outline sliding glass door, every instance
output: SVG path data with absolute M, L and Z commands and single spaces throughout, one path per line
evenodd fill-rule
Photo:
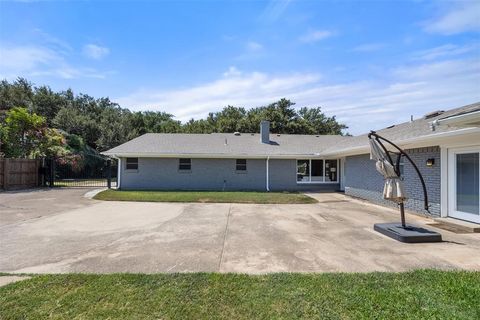
M 480 148 L 467 148 L 453 149 L 449 150 L 449 177 L 448 181 L 449 187 L 449 216 L 460 219 L 473 222 L 480 223 Z
M 339 183 L 338 159 L 298 159 L 297 162 L 297 183 L 313 183 L 311 184 L 320 183 Z

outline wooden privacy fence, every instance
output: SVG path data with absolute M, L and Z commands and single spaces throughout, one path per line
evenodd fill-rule
M 41 160 L 31 159 L 20 159 L 0 158 L 0 189 L 7 190 L 23 189 L 36 187 L 40 185 L 39 170 L 41 164 Z

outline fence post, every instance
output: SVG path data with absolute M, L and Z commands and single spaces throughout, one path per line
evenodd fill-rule
M 39 173 L 40 167 L 40 161 L 39 159 L 35 159 L 35 187 L 37 187 L 39 186 L 40 178 L 39 180 L 40 171 Z
M 9 174 L 9 158 L 4 158 L 4 175 L 3 173 L 4 181 L 4 190 L 8 190 Z
M 107 165 L 107 185 L 108 189 L 111 189 L 111 159 L 109 159 L 106 161 Z
M 55 160 L 56 159 L 52 158 L 48 161 L 50 161 L 49 172 L 49 186 L 51 189 L 54 185 L 55 175 Z
M 46 160 L 43 156 L 40 161 L 41 161 L 40 165 L 40 169 L 39 169 L 41 173 L 40 178 L 40 183 L 42 187 L 45 187 L 46 185 L 46 178 L 47 174 L 46 169 Z

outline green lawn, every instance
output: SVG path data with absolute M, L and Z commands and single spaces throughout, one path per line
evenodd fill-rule
M 480 272 L 448 272 L 428 270 L 421 270 L 406 273 L 332 274 L 277 274 L 254 276 L 234 274 L 203 273 L 142 275 L 138 274 L 120 274 L 98 275 L 78 274 L 34 276 L 28 280 L 11 284 L 0 288 L 0 319 L 197 319 L 417 319 L 480 319 Z
M 303 194 L 298 193 L 276 192 L 248 192 L 244 191 L 232 192 L 196 191 L 120 191 L 111 189 L 99 193 L 93 198 L 98 200 L 119 201 L 138 201 L 161 202 L 193 202 L 216 203 L 246 203 L 269 204 L 297 204 L 316 203 L 316 200 Z

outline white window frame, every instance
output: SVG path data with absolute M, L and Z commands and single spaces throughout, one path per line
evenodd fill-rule
M 339 182 L 339 169 L 340 171 L 339 163 L 339 159 L 321 158 L 298 158 L 295 162 L 295 179 L 297 184 L 338 184 Z M 311 181 L 311 173 L 312 169 L 311 164 L 312 164 L 312 160 L 323 160 L 323 181 Z M 298 181 L 298 161 L 302 161 L 300 160 L 308 160 L 309 162 L 309 181 Z M 336 166 L 336 180 L 334 181 L 325 181 L 326 171 L 325 162 L 328 160 L 336 160 L 337 165 Z
M 456 176 L 457 166 L 456 168 L 457 161 L 456 156 L 460 154 L 479 153 L 479 146 L 475 146 L 473 147 L 468 147 L 452 148 L 448 149 L 448 216 L 454 218 L 472 222 L 476 223 L 480 223 L 480 215 L 473 214 L 460 211 L 457 210 L 457 206 L 456 199 L 457 196 L 456 191 L 456 187 L 457 183 Z

